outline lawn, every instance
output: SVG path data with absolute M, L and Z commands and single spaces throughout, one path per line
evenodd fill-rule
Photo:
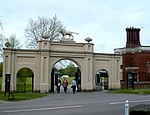
M 1 89 L 0 91 L 0 100 L 11 101 L 17 101 L 28 100 L 32 99 L 41 98 L 48 95 L 48 94 L 37 93 L 33 93 L 31 92 L 32 82 L 32 78 L 26 78 L 26 89 L 27 93 L 13 93 L 13 97 L 11 93 L 9 99 L 8 96 L 8 92 L 6 96 L 4 96 L 4 92 L 1 92 Z M 69 83 L 70 85 L 72 81 L 73 78 L 74 80 L 74 77 L 73 77 L 68 77 L 67 79 Z M 2 82 L 2 77 L 0 77 L 0 90 L 1 88 Z M 63 81 L 63 78 L 61 78 L 61 81 Z M 14 100 L 13 98 L 14 95 Z
M 0 92 L 0 100 L 11 101 L 17 101 L 28 100 L 32 99 L 41 98 L 48 95 L 49 94 L 35 93 L 13 93 L 13 97 L 11 93 L 9 99 L 8 98 L 8 92 L 5 97 L 3 92 Z M 13 98 L 14 95 L 14 100 Z
M 4 95 L 4 92 L 1 92 L 2 78 L 1 76 L 0 78 L 0 100 L 11 101 L 15 101 L 28 100 L 32 99 L 41 98 L 48 95 L 49 94 L 35 93 L 30 92 L 26 93 L 13 93 L 13 95 L 15 99 L 13 99 L 12 94 L 10 94 L 10 98 L 8 100 L 8 92 L 5 97 Z M 31 78 L 28 78 L 27 81 L 27 88 L 26 86 L 27 91 L 31 91 Z
M 150 94 L 150 89 L 148 88 L 146 89 L 133 89 L 135 90 L 131 89 L 112 89 L 108 91 L 111 93 L 117 93 L 130 94 Z

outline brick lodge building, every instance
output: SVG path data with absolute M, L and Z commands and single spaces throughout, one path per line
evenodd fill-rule
M 122 67 L 121 65 L 123 77 L 121 81 L 121 87 L 124 88 L 132 87 L 133 88 L 150 88 L 150 46 L 142 46 L 140 42 L 140 28 L 129 27 L 131 28 L 126 28 L 126 37 L 127 35 L 126 47 L 122 48 L 118 48 L 114 49 L 114 53 L 117 54 L 121 54 L 122 56 Z

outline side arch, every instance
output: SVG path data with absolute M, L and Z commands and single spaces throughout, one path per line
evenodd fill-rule
M 99 69 L 96 73 L 95 78 L 95 82 L 96 90 L 108 90 L 109 86 L 109 74 L 107 70 L 105 69 Z
M 28 92 L 33 92 L 34 88 L 34 73 L 33 72 L 30 68 L 24 67 L 22 68 L 21 68 L 17 71 L 16 76 L 16 92 L 25 92 L 23 93 Z

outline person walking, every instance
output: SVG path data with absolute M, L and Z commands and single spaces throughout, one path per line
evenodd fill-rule
M 67 93 L 67 90 L 68 82 L 66 78 L 64 78 L 63 82 L 64 92 Z
M 61 81 L 59 77 L 58 76 L 57 88 L 57 93 L 60 93 Z
M 73 79 L 72 82 L 72 86 L 71 87 L 74 95 L 74 92 L 75 94 L 77 84 L 75 79 Z

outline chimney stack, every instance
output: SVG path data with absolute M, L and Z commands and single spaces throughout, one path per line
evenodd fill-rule
M 127 37 L 126 48 L 132 48 L 141 46 L 140 41 L 140 28 L 136 28 L 132 27 L 133 28 L 129 27 L 131 28 L 126 28 Z

